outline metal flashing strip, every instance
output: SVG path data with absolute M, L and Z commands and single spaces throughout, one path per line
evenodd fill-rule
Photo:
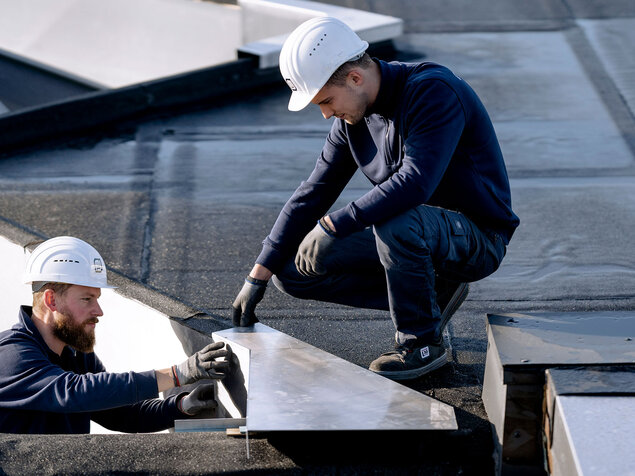
M 176 420 L 175 423 L 175 432 L 190 432 L 213 431 L 225 431 L 229 429 L 239 428 L 244 426 L 247 421 L 243 418 L 205 418 L 203 419 L 198 419 Z
M 0 114 L 46 104 L 102 89 L 99 85 L 48 66 L 18 56 L 0 49 L 0 77 L 2 77 L 2 89 L 0 93 L 0 100 L 4 101 L 6 106 L 5 110 L 0 106 Z
M 21 65 L 51 76 L 56 77 L 65 82 L 74 84 L 78 87 L 85 91 L 99 90 L 108 88 L 107 86 L 91 80 L 42 62 L 20 55 L 14 53 L 10 51 L 0 48 L 0 57 L 6 61 L 8 60 Z
M 229 329 L 212 334 L 214 341 L 223 340 L 233 348 L 249 350 L 234 353 L 240 362 L 239 385 L 234 382 L 226 389 L 235 407 L 240 398 L 241 382 L 247 387 L 246 430 L 250 432 L 373 430 L 455 430 L 457 426 L 453 408 L 429 397 L 264 325 L 257 323 L 254 327 Z M 220 403 L 225 407 L 223 392 L 219 390 Z
M 278 70 L 258 70 L 254 58 L 237 61 L 119 89 L 91 92 L 65 100 L 36 107 L 13 111 L 0 116 L 0 151 L 4 154 L 45 141 L 62 141 L 76 136 L 103 132 L 102 128 L 121 124 L 125 121 L 135 121 L 152 115 L 163 114 L 192 105 L 198 106 L 224 100 L 231 95 L 234 100 L 239 100 L 241 94 L 246 94 L 257 89 L 261 90 L 280 83 Z

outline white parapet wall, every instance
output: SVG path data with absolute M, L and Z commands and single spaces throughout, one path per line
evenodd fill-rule
M 164 368 L 182 362 L 187 356 L 173 330 L 167 316 L 137 301 L 128 298 L 111 289 L 103 289 L 100 303 L 104 314 L 96 328 L 97 342 L 94 350 L 110 372 L 141 371 Z M 0 268 L 0 288 L 2 292 L 3 309 L 0 315 L 0 330 L 5 330 L 13 326 L 17 321 L 19 305 L 31 305 L 30 286 L 22 283 L 22 276 L 27 257 L 22 247 L 0 236 L 0 254 L 3 264 Z M 91 433 L 103 433 L 109 431 L 93 423 L 91 427 Z
M 73 77 L 82 78 L 92 85 L 100 85 L 106 88 L 116 88 L 237 60 L 236 50 L 241 42 L 240 9 L 234 5 L 188 0 L 32 0 L 25 1 L 0 0 L 0 50 L 4 50 Z
M 238 6 L 209 1 L 181 0 L 32 0 L 25 1 L 0 0 L 0 53 L 26 62 L 98 88 L 117 88 L 192 71 L 237 60 L 240 53 L 258 57 L 260 68 L 277 66 L 279 53 L 284 39 L 297 26 L 309 18 L 330 15 L 347 22 L 365 41 L 374 42 L 391 39 L 403 33 L 402 19 L 317 2 L 297 0 L 238 0 Z
M 238 49 L 240 53 L 259 57 L 259 68 L 277 67 L 281 47 L 288 35 L 298 26 L 305 21 L 315 17 L 330 16 L 340 19 L 349 26 L 363 39 L 371 43 L 394 39 L 403 33 L 403 20 L 395 17 L 384 15 L 312 1 L 298 0 L 238 0 L 238 4 L 241 8 L 242 41 L 243 45 Z

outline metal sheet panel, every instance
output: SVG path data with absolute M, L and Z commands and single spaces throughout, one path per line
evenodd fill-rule
M 635 362 L 635 343 L 632 339 L 635 334 L 635 312 L 581 312 L 553 313 L 516 314 L 488 314 L 488 322 L 492 329 L 492 335 L 496 342 L 503 367 L 516 366 L 550 366 L 562 364 L 610 364 Z
M 555 396 L 553 440 L 550 457 L 552 464 L 551 474 L 555 476 L 570 475 L 593 475 L 597 474 L 616 475 L 635 475 L 635 454 L 633 450 L 633 442 L 635 438 L 635 397 L 621 396 Z
M 284 431 L 388 430 L 450 430 L 458 428 L 452 407 L 289 336 L 259 323 L 250 328 L 235 328 L 215 333 L 213 337 L 249 349 L 249 363 L 241 361 L 241 367 L 248 365 L 247 430 L 263 432 Z
M 552 474 L 563 475 L 596 474 L 606 456 L 607 450 L 617 458 L 628 459 L 628 455 L 620 454 L 624 446 L 623 439 L 629 436 L 619 434 L 622 419 L 630 426 L 635 419 L 635 374 L 630 366 L 607 366 L 585 368 L 547 369 L 546 375 L 544 429 L 548 460 Z M 586 397 L 585 400 L 568 400 L 572 396 Z M 605 474 L 623 474 L 616 468 Z M 617 427 L 615 423 L 615 411 L 620 414 Z M 614 399 L 617 397 L 629 398 L 633 401 Z M 618 437 L 618 441 L 610 440 Z
M 213 431 L 225 431 L 228 429 L 235 429 L 245 425 L 246 421 L 244 418 L 207 418 L 203 419 L 175 420 L 175 432 L 190 432 Z

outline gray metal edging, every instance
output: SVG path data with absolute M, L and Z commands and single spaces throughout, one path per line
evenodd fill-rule
M 117 89 L 93 92 L 69 99 L 22 110 L 0 116 L 0 154 L 5 154 L 46 141 L 67 139 L 108 126 L 152 114 L 165 114 L 181 107 L 197 104 L 204 104 L 231 94 L 240 94 L 261 87 L 277 83 L 279 79 L 278 68 L 258 69 L 255 60 L 245 58 L 230 63 Z
M 96 90 L 106 89 L 107 86 L 82 77 L 60 69 L 23 56 L 18 55 L 4 49 L 0 48 L 0 58 L 40 72 L 47 75 L 56 77 L 63 81 L 76 84 L 80 87 L 87 89 Z

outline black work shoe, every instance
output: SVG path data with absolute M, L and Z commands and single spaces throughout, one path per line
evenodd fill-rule
M 441 311 L 440 322 L 436 338 L 437 343 L 441 342 L 443 338 L 443 332 L 453 314 L 454 314 L 465 300 L 469 292 L 469 287 L 468 283 L 447 283 L 449 284 L 443 287 L 445 289 L 437 291 L 437 303 Z
M 404 346 L 396 346 L 395 350 L 383 354 L 372 362 L 369 367 L 370 370 L 378 374 L 393 380 L 407 380 L 416 378 L 443 366 L 447 361 L 446 351 L 444 345 L 435 345 L 429 344 L 410 349 Z

